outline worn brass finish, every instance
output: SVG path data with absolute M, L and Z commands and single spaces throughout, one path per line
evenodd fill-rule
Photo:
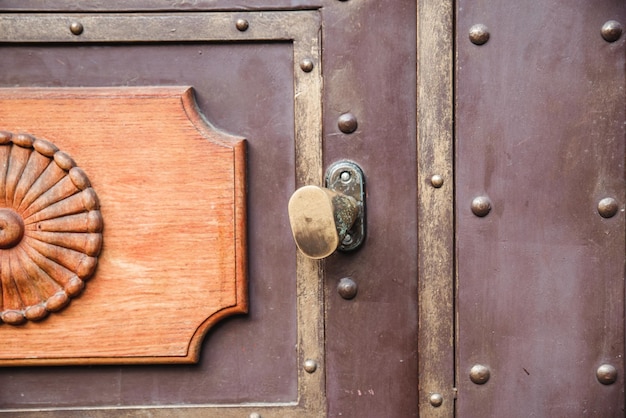
M 603 364 L 597 369 L 596 376 L 599 382 L 605 385 L 610 385 L 616 382 L 618 374 L 617 369 L 613 365 L 607 364 Z
M 304 363 L 304 370 L 308 373 L 314 373 L 317 369 L 318 365 L 316 361 L 311 359 L 307 359 Z
M 616 215 L 619 209 L 619 205 L 617 201 L 613 198 L 608 197 L 600 200 L 598 204 L 598 213 L 604 218 L 610 218 Z
M 473 383 L 481 385 L 486 383 L 490 377 L 490 369 L 486 366 L 479 364 L 472 366 L 469 375 L 470 379 Z
M 294 88 L 298 93 L 293 100 L 295 143 L 295 185 L 322 184 L 322 160 L 321 67 L 316 65 L 308 74 L 301 71 L 300 62 L 307 58 L 320 62 L 321 55 L 320 32 L 321 24 L 319 12 L 308 10 L 298 11 L 231 12 L 208 13 L 197 12 L 175 13 L 124 13 L 80 14 L 81 24 L 87 28 L 80 37 L 68 32 L 68 23 L 76 19 L 74 14 L 52 13 L 33 14 L 15 13 L 0 15 L 0 42 L 9 43 L 55 44 L 60 43 L 84 45 L 102 44 L 111 45 L 130 43 L 155 44 L 173 42 L 238 42 L 242 41 L 263 42 L 287 42 L 293 44 L 293 74 Z M 298 354 L 298 384 L 296 400 L 258 405 L 189 405 L 165 409 L 159 406 L 142 406 L 140 414 L 168 418 L 173 416 L 202 417 L 210 416 L 237 417 L 253 414 L 286 417 L 312 417 L 326 416 L 325 374 L 321 372 L 310 374 L 304 370 L 304 358 L 314 358 L 321 364 L 324 360 L 324 326 L 322 270 L 321 263 L 296 254 L 297 328 Z M 88 415 L 96 418 L 123 417 L 136 414 L 138 410 L 131 406 L 93 408 L 86 406 L 67 408 L 62 407 L 44 409 L 19 409 L 0 412 L 12 417 L 49 417 L 78 418 Z M 233 23 L 239 18 L 248 20 L 250 30 L 240 32 Z
M 482 45 L 486 43 L 490 38 L 490 34 L 488 28 L 483 24 L 476 24 L 471 27 L 469 31 L 469 38 L 472 43 L 476 45 Z
M 343 113 L 338 119 L 338 126 L 341 132 L 348 134 L 352 133 L 357 130 L 358 124 L 357 119 L 355 115 L 351 113 Z
M 293 236 L 297 246 L 303 254 L 312 259 L 321 259 L 329 256 L 336 250 L 348 251 L 353 250 L 361 244 L 365 235 L 364 179 L 362 171 L 355 163 L 348 161 L 340 161 L 330 166 L 327 172 L 325 181 L 326 189 L 312 185 L 301 187 L 291 196 L 288 206 L 289 218 Z
M 239 31 L 243 32 L 247 30 L 249 26 L 249 22 L 247 20 L 243 19 L 238 19 L 236 22 L 236 27 Z
M 354 199 L 358 202 L 359 212 L 351 227 L 347 230 L 338 249 L 342 251 L 352 251 L 359 247 L 365 239 L 365 217 L 366 213 L 365 202 L 365 180 L 364 175 L 360 167 L 352 161 L 338 161 L 330 166 L 326 172 L 325 181 L 326 187 L 339 192 Z
M 471 209 L 474 214 L 479 217 L 483 217 L 489 214 L 492 208 L 490 199 L 485 196 L 480 196 L 475 198 L 474 198 L 471 204 Z
M 314 64 L 312 60 L 308 58 L 305 59 L 300 62 L 300 68 L 305 72 L 311 72 L 314 66 Z
M 431 185 L 436 188 L 440 188 L 443 186 L 444 180 L 442 176 L 437 174 L 431 177 Z
M 438 408 L 439 407 L 443 404 L 443 397 L 442 395 L 438 393 L 433 393 L 435 394 L 430 395 L 429 400 L 430 404 L 434 407 Z
M 340 279 L 338 284 L 337 289 L 338 294 L 344 299 L 348 300 L 352 299 L 356 296 L 358 291 L 358 287 L 356 283 L 353 279 L 347 277 Z
M 614 20 L 610 20 L 605 23 L 602 27 L 601 32 L 603 38 L 608 42 L 614 42 L 618 40 L 621 36 L 623 32 L 623 28 L 620 22 Z
M 360 211 L 355 199 L 325 188 L 314 186 L 304 186 L 296 191 L 290 199 L 288 207 L 290 224 L 296 245 L 307 257 L 314 259 L 321 259 L 329 256 L 339 247 Z
M 79 22 L 72 22 L 70 25 L 70 30 L 74 35 L 78 35 L 82 34 L 84 29 L 83 25 Z

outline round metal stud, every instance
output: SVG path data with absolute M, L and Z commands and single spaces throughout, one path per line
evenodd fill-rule
M 481 385 L 486 383 L 490 377 L 490 371 L 488 367 L 483 365 L 478 364 L 471 367 L 469 375 L 470 379 L 473 383 Z
M 307 72 L 307 73 L 312 71 L 314 67 L 314 64 L 312 60 L 307 58 L 308 59 L 303 59 L 300 64 L 300 69 L 301 67 L 302 71 Z
M 442 395 L 437 393 L 434 393 L 430 395 L 429 400 L 430 404 L 434 407 L 438 407 L 442 405 L 443 401 L 443 397 Z
M 343 239 L 342 241 L 342 245 L 347 246 L 351 245 L 353 241 L 353 239 L 351 235 L 350 234 L 346 234 Z
M 311 359 L 307 359 L 304 363 L 304 370 L 308 373 L 314 373 L 317 369 L 318 364 L 317 363 L 316 361 Z
M 476 45 L 482 45 L 486 43 L 490 38 L 490 34 L 487 27 L 483 24 L 476 24 L 471 27 L 469 33 L 469 38 L 472 43 Z
M 610 218 L 616 215 L 619 209 L 618 202 L 613 198 L 607 197 L 609 198 L 602 198 L 598 204 L 598 213 L 604 218 Z
M 616 382 L 618 373 L 616 368 L 609 364 L 603 364 L 597 369 L 596 376 L 599 382 L 605 385 L 610 385 Z
M 70 25 L 70 29 L 71 33 L 78 36 L 79 35 L 83 33 L 84 29 L 83 25 L 79 22 L 72 22 Z
M 605 23 L 602 27 L 601 32 L 603 38 L 608 42 L 614 42 L 618 40 L 621 36 L 623 32 L 623 28 L 620 22 L 614 20 L 610 20 Z
M 236 27 L 239 31 L 243 32 L 247 30 L 249 27 L 249 23 L 247 20 L 243 19 L 238 19 L 236 22 Z
M 337 287 L 337 291 L 340 296 L 344 299 L 348 300 L 352 299 L 357 295 L 358 291 L 358 287 L 356 283 L 350 278 L 342 278 L 339 282 Z
M 346 113 L 341 115 L 338 119 L 338 126 L 341 132 L 348 134 L 352 133 L 357 130 L 358 125 L 356 117 L 351 113 Z
M 443 186 L 444 180 L 442 176 L 437 174 L 431 177 L 431 185 L 436 188 L 440 188 Z
M 471 209 L 474 214 L 479 217 L 483 217 L 487 215 L 491 210 L 491 202 L 489 198 L 485 196 L 481 196 L 474 198 L 471 205 Z

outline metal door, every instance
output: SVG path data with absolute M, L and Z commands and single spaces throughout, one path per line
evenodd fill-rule
M 459 1 L 457 5 L 456 118 L 456 165 L 457 348 L 457 412 L 459 416 L 624 416 L 624 206 L 625 202 L 624 149 L 626 115 L 624 22 L 626 18 L 626 5 L 622 1 L 574 2 L 545 1 L 496 3 Z
M 624 416 L 624 225 L 625 37 L 626 11 L 621 1 L 577 2 L 539 1 L 528 4 L 453 1 L 270 0 L 233 4 L 228 1 L 179 2 L 117 1 L 98 3 L 2 1 L 0 87 L 13 89 L 192 86 L 201 115 L 218 129 L 247 139 L 248 313 L 223 320 L 207 333 L 196 364 L 88 365 L 9 367 L 1 369 L 0 407 L 6 416 L 319 416 L 392 417 L 418 416 Z M 356 252 L 337 252 L 321 262 L 309 260 L 297 251 L 289 230 L 287 202 L 298 186 L 323 183 L 323 171 L 339 160 L 353 160 L 364 170 L 366 199 L 366 239 Z
M 69 87 L 75 91 L 133 87 L 133 91 L 164 86 L 191 86 L 201 116 L 215 129 L 247 139 L 248 313 L 220 321 L 204 337 L 197 364 L 153 364 L 119 365 L 113 358 L 90 358 L 77 365 L 71 360 L 56 361 L 63 366 L 42 365 L 29 358 L 30 366 L 10 366 L 1 370 L 0 408 L 6 416 L 279 416 L 417 416 L 417 367 L 416 94 L 416 4 L 410 0 L 388 4 L 371 1 L 285 1 L 243 2 L 215 1 L 170 3 L 138 0 L 80 4 L 64 2 L 2 2 L 0 84 L 18 96 L 20 89 L 37 92 Z M 312 261 L 297 252 L 287 220 L 287 201 L 296 188 L 308 184 L 323 185 L 323 173 L 333 162 L 350 159 L 362 168 L 367 185 L 366 240 L 356 252 L 334 254 L 323 261 Z M 98 286 L 97 272 L 75 304 L 87 303 L 89 292 Z M 1 128 L 7 130 L 30 129 L 27 121 Z M 74 146 L 72 156 L 81 162 L 81 146 Z M 133 138 L 109 138 L 116 146 Z M 9 120 L 10 108 L 5 107 L 0 122 Z M 43 327 L 54 321 L 46 319 L 33 325 Z M 63 148 L 64 138 L 55 138 L 55 145 Z M 61 323 L 63 312 L 53 317 Z

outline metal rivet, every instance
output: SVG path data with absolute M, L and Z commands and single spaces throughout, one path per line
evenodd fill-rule
M 472 43 L 476 45 L 483 45 L 489 40 L 490 36 L 488 29 L 485 25 L 481 24 L 476 24 L 471 27 L 469 33 L 469 38 Z
M 434 407 L 438 407 L 442 405 L 443 401 L 443 399 L 442 395 L 437 393 L 434 393 L 430 395 L 429 400 L 430 404 Z
M 491 202 L 489 198 L 485 196 L 480 196 L 475 198 L 474 198 L 471 205 L 471 210 L 476 216 L 483 217 L 490 213 L 491 207 Z
M 238 19 L 236 22 L 236 28 L 240 31 L 242 32 L 247 30 L 249 28 L 249 24 L 247 20 L 243 19 Z
M 442 176 L 440 175 L 433 175 L 431 178 L 431 185 L 436 188 L 439 188 L 443 186 L 444 180 Z
M 260 414 L 256 412 L 254 412 L 249 415 L 249 418 L 262 418 Z
M 351 113 L 345 113 L 340 116 L 338 120 L 338 126 L 341 132 L 348 134 L 353 132 L 357 129 L 358 125 L 356 117 Z
M 602 27 L 601 32 L 603 38 L 608 42 L 614 42 L 618 40 L 621 36 L 623 32 L 622 26 L 619 22 L 614 20 L 610 20 L 605 23 Z
M 316 370 L 318 365 L 316 361 L 311 359 L 307 359 L 304 363 L 304 370 L 309 373 L 314 373 Z
M 352 236 L 350 234 L 346 234 L 343 239 L 342 242 L 342 243 L 344 246 L 348 246 L 352 244 L 353 240 Z
M 351 172 L 345 171 L 340 174 L 340 178 L 342 182 L 346 183 L 350 182 L 350 181 L 352 177 L 350 173 Z
M 79 22 L 72 22 L 70 25 L 70 29 L 71 33 L 75 35 L 79 35 L 83 33 L 84 28 L 82 24 Z
M 609 364 L 602 364 L 597 370 L 596 375 L 599 382 L 605 385 L 610 385 L 616 382 L 618 373 L 616 368 Z
M 300 68 L 305 72 L 307 72 L 307 73 L 312 71 L 314 67 L 314 64 L 312 60 L 307 58 L 308 59 L 303 59 L 300 64 Z
M 618 202 L 613 198 L 603 198 L 598 204 L 598 211 L 601 216 L 605 218 L 610 218 L 616 215 L 619 209 Z
M 483 365 L 477 364 L 472 367 L 469 374 L 470 379 L 473 383 L 481 385 L 486 383 L 490 377 L 490 371 L 488 367 Z
M 339 282 L 337 287 L 337 291 L 339 295 L 343 298 L 347 300 L 353 299 L 357 295 L 358 287 L 356 283 L 350 278 L 342 278 Z

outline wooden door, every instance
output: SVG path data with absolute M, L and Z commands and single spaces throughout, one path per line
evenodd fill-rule
M 0 128 L 14 148 L 22 137 L 66 151 L 88 176 L 100 200 L 103 226 L 97 269 L 67 306 L 42 318 L 11 308 L 0 328 L 6 348 L 2 360 L 0 408 L 6 416 L 231 416 L 235 417 L 336 416 L 416 416 L 418 407 L 417 302 L 416 55 L 417 10 L 415 2 L 307 1 L 270 0 L 258 2 L 205 1 L 179 4 L 138 0 L 75 4 L 64 2 L 3 2 L 1 6 Z M 366 234 L 363 244 L 352 252 L 337 252 L 322 261 L 309 260 L 295 249 L 287 214 L 288 199 L 298 187 L 310 184 L 323 186 L 325 169 L 343 159 L 359 164 L 365 176 Z M 179 351 L 150 351 L 155 347 L 173 348 L 175 336 L 190 324 L 201 324 Z M 214 204 L 223 208 L 224 218 L 213 218 Z M 212 268 L 226 260 L 233 262 L 217 273 Z M 160 234 L 176 224 L 166 240 Z M 21 348 L 28 334 L 29 353 Z M 178 224 L 181 219 L 194 219 L 193 224 Z M 243 224 L 244 236 L 233 234 Z M 246 167 L 237 164 L 243 154 Z M 218 149 L 207 148 L 202 138 Z

